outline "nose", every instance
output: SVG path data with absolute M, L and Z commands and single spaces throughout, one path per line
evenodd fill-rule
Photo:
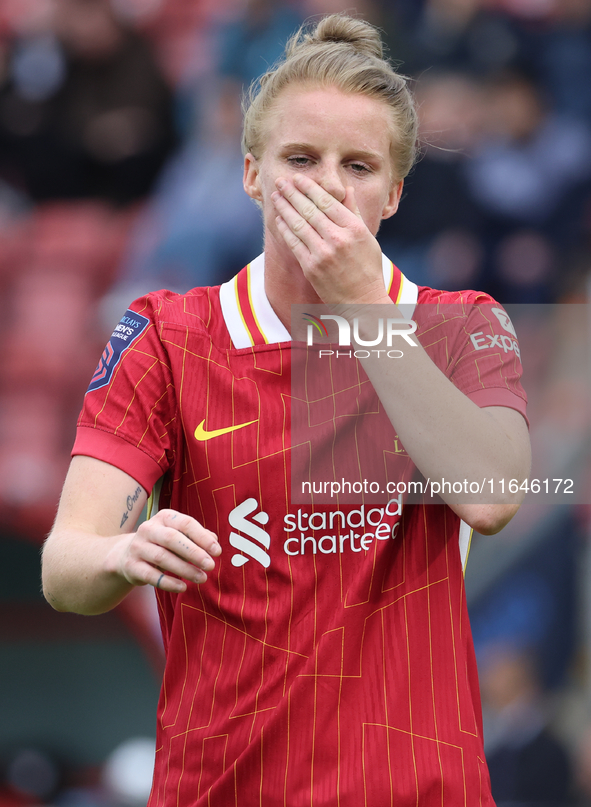
M 329 162 L 324 162 L 318 166 L 315 179 L 321 187 L 340 202 L 344 200 L 346 193 L 345 177 L 342 169 L 339 165 Z

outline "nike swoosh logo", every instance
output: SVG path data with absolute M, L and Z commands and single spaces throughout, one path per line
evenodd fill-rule
M 238 430 L 254 423 L 258 422 L 258 419 L 251 421 L 219 429 L 208 431 L 204 429 L 205 418 L 197 427 L 194 434 L 195 438 L 200 441 L 206 441 L 219 436 Z

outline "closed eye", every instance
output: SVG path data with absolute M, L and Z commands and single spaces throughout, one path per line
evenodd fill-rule
M 359 174 L 370 173 L 371 169 L 367 165 L 360 163 L 350 163 L 350 167 L 355 173 Z
M 311 161 L 310 158 L 302 155 L 295 155 L 287 158 L 287 162 L 291 165 L 297 167 L 304 167 L 310 164 Z

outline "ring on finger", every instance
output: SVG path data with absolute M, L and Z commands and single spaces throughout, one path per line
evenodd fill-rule
M 165 576 L 163 572 L 158 579 L 155 585 L 155 588 L 158 589 L 161 581 L 164 576 Z

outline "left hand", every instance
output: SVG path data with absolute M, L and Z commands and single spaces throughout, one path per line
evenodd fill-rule
M 297 175 L 290 179 L 278 178 L 276 182 L 278 190 L 271 195 L 277 211 L 276 223 L 278 230 L 298 261 L 305 276 L 323 302 L 332 305 L 355 303 L 368 303 L 389 302 L 383 279 L 381 250 L 377 241 L 363 221 L 355 200 L 353 187 L 348 186 L 342 204 L 308 176 Z

